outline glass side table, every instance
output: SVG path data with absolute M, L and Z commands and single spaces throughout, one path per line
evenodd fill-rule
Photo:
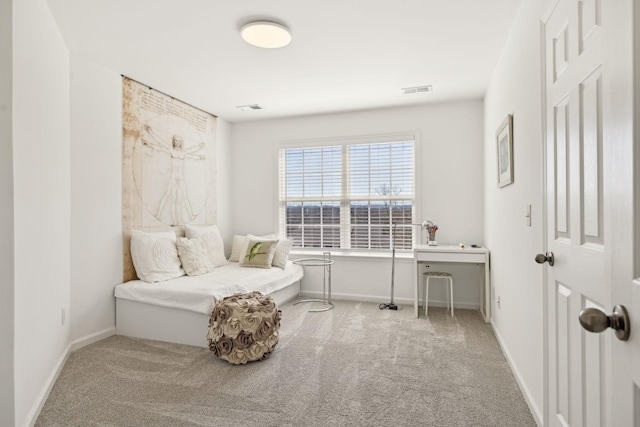
M 296 302 L 294 305 L 301 303 L 314 302 L 320 302 L 327 306 L 319 309 L 311 309 L 310 312 L 322 312 L 330 310 L 334 308 L 334 305 L 331 301 L 331 267 L 335 261 L 331 259 L 330 252 L 323 252 L 323 258 L 306 258 L 295 260 L 292 263 L 307 267 L 323 267 L 323 299 L 307 299 Z

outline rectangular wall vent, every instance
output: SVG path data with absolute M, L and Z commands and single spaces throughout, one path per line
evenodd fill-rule
M 404 94 L 410 94 L 424 92 L 430 92 L 434 89 L 432 89 L 432 85 L 427 85 L 423 86 L 420 86 L 403 88 L 400 90 L 402 90 Z
M 257 104 L 249 104 L 251 105 L 245 105 L 237 106 L 235 107 L 242 111 L 260 110 L 263 108 Z

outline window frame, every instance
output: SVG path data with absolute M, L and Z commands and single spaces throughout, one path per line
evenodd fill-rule
M 343 157 L 349 145 L 364 144 L 380 144 L 407 141 L 413 141 L 413 182 L 414 192 L 412 200 L 412 220 L 414 224 L 418 222 L 417 218 L 421 217 L 420 169 L 418 167 L 418 160 L 420 156 L 420 144 L 418 131 L 403 132 L 360 136 L 354 136 L 297 140 L 275 143 L 276 177 L 276 228 L 281 236 L 286 236 L 286 195 L 282 195 L 286 188 L 281 185 L 282 163 L 281 150 L 296 149 L 322 148 L 332 146 L 340 146 Z M 341 193 L 339 197 L 340 209 L 340 248 L 310 247 L 294 247 L 295 252 L 316 252 L 326 250 L 343 253 L 390 253 L 391 249 L 383 249 L 351 248 L 351 234 L 350 202 L 358 200 L 358 197 L 349 197 L 344 188 L 349 185 L 346 179 L 348 164 L 342 168 L 343 177 Z M 420 236 L 420 227 L 411 226 L 412 246 L 419 242 Z M 411 252 L 413 249 L 395 249 L 399 252 Z M 408 200 L 407 196 L 394 196 L 400 200 Z M 371 195 L 361 200 L 375 200 Z M 384 200 L 389 200 L 389 196 L 385 196 Z M 313 201 L 321 199 L 313 197 Z

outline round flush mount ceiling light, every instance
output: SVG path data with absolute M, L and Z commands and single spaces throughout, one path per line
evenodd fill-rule
M 248 43 L 254 46 L 262 48 L 280 48 L 288 45 L 292 39 L 290 31 L 284 26 L 277 23 L 266 21 L 256 21 L 245 24 L 241 27 L 240 32 L 243 39 Z

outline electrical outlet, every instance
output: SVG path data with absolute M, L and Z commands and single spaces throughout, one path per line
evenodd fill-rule
M 65 325 L 66 319 L 66 312 L 65 307 L 62 307 L 61 310 L 61 324 L 64 325 Z

